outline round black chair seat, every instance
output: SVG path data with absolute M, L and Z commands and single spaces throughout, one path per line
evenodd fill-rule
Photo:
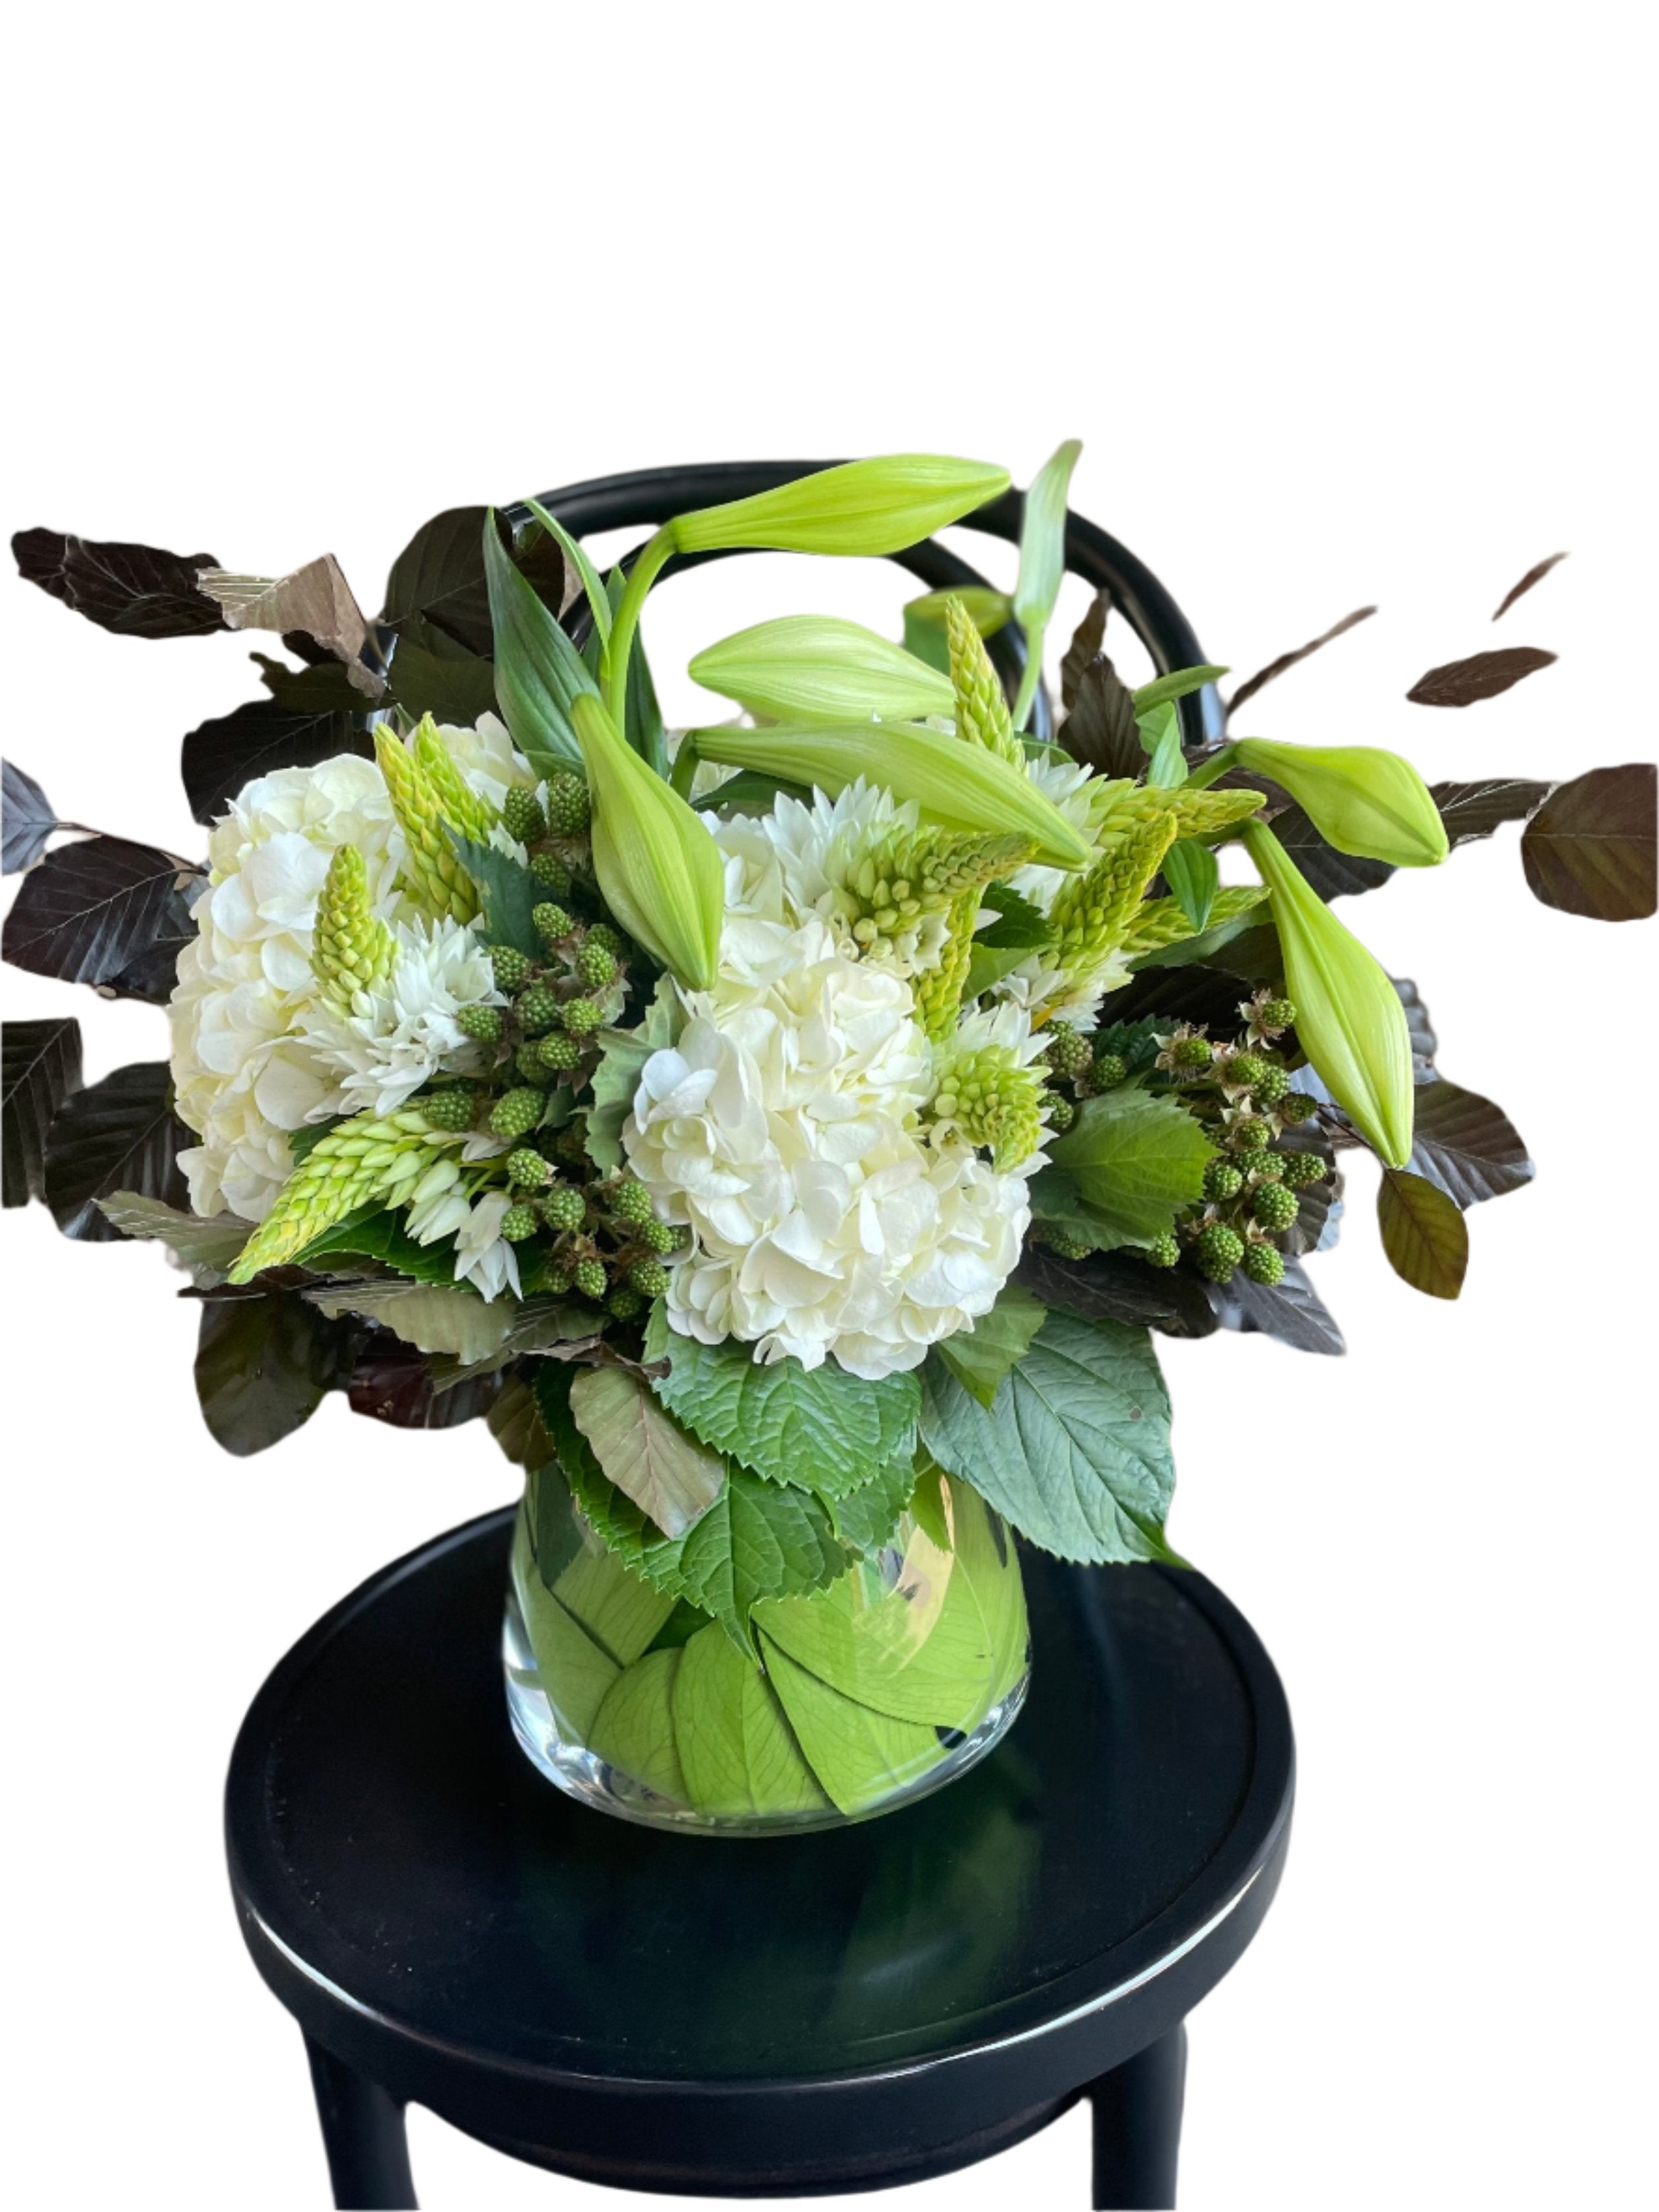
M 248 1713 L 230 1765 L 227 1819 L 233 1886 L 254 1961 L 308 2037 L 339 2204 L 410 2204 L 400 2106 L 411 2099 L 506 2151 L 590 2179 L 670 2191 L 776 2195 L 885 2185 L 948 2170 L 1000 2148 L 1092 2090 L 1099 2130 L 1097 2203 L 1165 2203 L 1158 2186 L 1133 2148 L 1144 2137 L 1172 2162 L 1183 2015 L 1238 1957 L 1267 1911 L 1283 1863 L 1292 1790 L 1291 1732 L 1278 1678 L 1248 1624 L 1201 1576 L 1152 1567 L 1085 1571 L 1024 1554 L 1035 1656 L 1029 1708 L 996 1752 L 968 1777 L 905 1811 L 836 1832 L 752 1840 L 658 1833 L 595 1814 L 550 1788 L 514 1744 L 504 1705 L 497 1647 L 512 1514 L 501 1510 L 455 1530 L 379 1574 L 317 1624 L 275 1671 Z

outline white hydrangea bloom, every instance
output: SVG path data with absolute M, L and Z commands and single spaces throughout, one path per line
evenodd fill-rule
M 456 1017 L 465 1006 L 505 1002 L 496 988 L 484 942 L 477 927 L 448 921 L 394 925 L 395 953 L 388 974 L 376 989 L 356 993 L 349 1012 L 319 997 L 299 1018 L 300 1032 L 318 1051 L 337 1080 L 322 1110 L 330 1114 L 392 1113 L 441 1070 L 460 1072 L 476 1065 L 477 1049 L 459 1028 Z
M 726 857 L 728 954 L 733 967 L 764 966 L 791 931 L 814 916 L 831 931 L 840 949 L 854 957 L 860 952 L 851 930 L 859 908 L 846 892 L 853 871 L 878 840 L 893 832 L 912 832 L 921 818 L 915 802 L 896 803 L 890 793 L 859 778 L 834 799 L 815 789 L 809 804 L 781 795 L 769 811 L 755 816 L 737 815 L 714 826 L 716 840 Z M 907 976 L 938 964 L 946 920 L 939 914 L 923 918 L 911 935 L 864 958 Z
M 930 1136 L 918 1118 L 932 1087 L 931 1054 L 904 979 L 848 957 L 817 915 L 781 938 L 765 963 L 723 963 L 715 990 L 688 998 L 690 1018 L 678 1043 L 647 1060 L 623 1139 L 634 1171 L 648 1186 L 662 1217 L 692 1229 L 691 1248 L 672 1272 L 667 1312 L 675 1328 L 710 1344 L 734 1336 L 769 1362 L 791 1355 L 813 1369 L 831 1354 L 848 1370 L 871 1379 L 919 1364 L 929 1346 L 989 1310 L 1017 1260 L 1030 1213 L 1026 1180 L 1041 1158 L 1000 1175 L 948 1132 Z
M 474 994 L 478 974 L 453 940 L 422 939 L 422 915 L 398 885 L 405 849 L 381 775 L 374 762 L 346 754 L 307 769 L 280 769 L 248 783 L 209 834 L 209 883 L 192 910 L 198 933 L 182 953 L 170 1006 L 173 1073 L 179 1114 L 203 1141 L 181 1155 L 194 1210 L 263 1219 L 292 1167 L 289 1134 L 313 1119 L 392 1097 L 403 1076 L 426 1066 L 454 1012 Z M 331 1032 L 310 962 L 316 906 L 334 849 L 349 842 L 363 855 L 373 910 L 398 931 L 404 957 L 366 1031 Z M 471 731 L 444 726 L 438 733 L 471 787 L 495 804 L 511 784 L 535 786 L 536 777 L 493 715 Z

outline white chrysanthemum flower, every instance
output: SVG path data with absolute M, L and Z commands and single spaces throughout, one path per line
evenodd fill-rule
M 1054 804 L 1060 814 L 1092 844 L 1115 795 L 1124 787 L 1099 777 L 1081 763 L 1042 755 L 1026 761 L 1027 779 Z M 1007 879 L 1009 884 L 1047 915 L 1060 888 L 1069 879 L 1066 871 L 1033 864 L 1013 872 Z
M 335 1075 L 337 1086 L 320 1109 L 326 1113 L 393 1112 L 442 1070 L 462 1072 L 476 1064 L 477 1048 L 463 1034 L 455 1018 L 465 1006 L 502 1004 L 483 939 L 476 927 L 448 920 L 394 926 L 395 952 L 387 975 L 374 989 L 356 993 L 349 1012 L 320 997 L 299 1018 L 299 1030 Z
M 871 1379 L 920 1364 L 928 1346 L 989 1310 L 1017 1260 L 1030 1213 L 1025 1182 L 1038 1159 L 1002 1175 L 958 1138 L 923 1129 L 919 1111 L 932 1090 L 931 1049 L 913 1017 L 914 996 L 903 979 L 840 952 L 827 923 L 816 916 L 791 933 L 763 972 L 723 964 L 715 989 L 687 998 L 691 1017 L 677 1044 L 647 1060 L 623 1139 L 634 1171 L 648 1187 L 661 1216 L 692 1229 L 690 1249 L 672 1269 L 667 1314 L 674 1328 L 706 1343 L 736 1337 L 767 1362 L 793 1355 L 811 1369 L 832 1353 L 845 1368 Z
M 171 1005 L 172 1065 L 179 1113 L 203 1141 L 181 1155 L 194 1210 L 207 1214 L 226 1208 L 249 1220 L 262 1220 L 293 1167 L 289 1133 L 332 1110 L 348 1085 L 368 1103 L 373 1067 L 384 1063 L 393 1089 L 398 1053 L 417 1056 L 434 1032 L 420 1020 L 423 990 L 432 984 L 432 1010 L 447 1015 L 444 996 L 465 1004 L 462 963 L 422 982 L 412 969 L 405 992 L 394 990 L 374 1041 L 355 1036 L 343 1053 L 307 1032 L 325 1005 L 310 964 L 316 905 L 335 849 L 350 843 L 363 855 L 371 908 L 393 927 L 418 926 L 422 915 L 398 884 L 406 850 L 382 776 L 374 762 L 346 754 L 307 769 L 284 769 L 250 781 L 209 835 L 209 884 L 191 910 L 198 933 L 182 953 Z M 470 786 L 495 804 L 511 784 L 533 787 L 538 780 L 494 716 L 483 717 L 476 731 L 445 726 L 438 732 Z
M 522 1294 L 517 1256 L 513 1245 L 501 1236 L 501 1224 L 512 1203 L 507 1193 L 498 1189 L 485 1192 L 471 1205 L 468 1217 L 458 1233 L 455 1256 L 455 1279 L 471 1280 L 488 1302 L 507 1288 L 516 1298 Z
M 715 838 L 726 857 L 727 924 L 732 963 L 740 970 L 763 968 L 789 933 L 813 916 L 829 927 L 840 950 L 907 976 L 938 964 L 947 925 L 944 912 L 925 915 L 898 939 L 878 939 L 874 948 L 860 948 L 852 925 L 864 907 L 848 890 L 855 869 L 881 839 L 917 829 L 920 811 L 914 802 L 896 803 L 891 793 L 860 778 L 833 799 L 816 789 L 809 804 L 781 794 L 770 811 L 756 816 L 738 815 L 714 826 Z

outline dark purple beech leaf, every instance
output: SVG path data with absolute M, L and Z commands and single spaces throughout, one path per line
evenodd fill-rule
M 422 1353 L 383 1330 L 376 1330 L 352 1370 L 347 1386 L 351 1411 L 399 1428 L 447 1429 L 489 1413 L 501 1388 L 503 1377 L 499 1372 L 469 1378 L 441 1393 L 434 1392 L 429 1361 Z
M 1212 966 L 1196 965 L 1188 967 L 1146 969 L 1135 975 L 1127 985 L 1105 1000 L 1099 1018 L 1100 1027 L 1158 1018 L 1172 1029 L 1181 1021 L 1202 1025 L 1217 1036 L 1232 1036 L 1241 1026 L 1240 1006 L 1250 999 L 1252 986 L 1244 977 Z
M 1319 896 L 1327 901 L 1340 896 L 1357 895 L 1377 888 L 1396 872 L 1393 864 L 1340 852 L 1325 839 L 1300 806 L 1293 804 L 1271 817 L 1273 831 Z
M 447 510 L 423 525 L 394 562 L 387 583 L 382 622 L 396 629 L 403 639 L 441 657 L 489 657 L 493 651 L 493 632 L 483 562 L 483 538 L 489 511 L 480 506 Z
M 276 702 L 288 712 L 309 714 L 338 712 L 355 715 L 364 712 L 365 699 L 355 685 L 346 667 L 331 656 L 295 669 L 257 650 L 250 656 L 261 671 L 261 679 Z
M 481 658 L 447 658 L 427 650 L 410 638 L 399 638 L 393 653 L 389 677 L 390 694 L 407 714 L 416 720 L 428 712 L 440 722 L 472 727 L 483 714 L 496 712 L 494 663 Z
M 71 1018 L 5 1024 L 0 1034 L 0 1057 L 3 1061 L 0 1124 L 3 1130 L 3 1206 L 10 1207 L 25 1205 L 31 1197 L 46 1198 L 45 1160 L 48 1131 L 58 1108 L 82 1084 L 82 1042 L 78 1023 Z
M 227 626 L 218 607 L 197 589 L 197 570 L 217 566 L 210 554 L 180 556 L 142 545 L 89 541 L 42 527 L 15 533 L 11 544 L 21 575 L 101 627 L 118 634 L 151 638 L 167 638 L 210 634 Z
M 1299 647 L 1279 656 L 1242 684 L 1227 703 L 1224 718 L 1229 721 L 1237 709 L 1274 679 L 1376 613 L 1376 605 L 1359 608 L 1340 620 L 1322 635 Z
M 1656 767 L 1640 763 L 1594 769 L 1558 787 L 1529 821 L 1522 838 L 1522 860 L 1528 884 L 1541 902 L 1560 910 L 1608 922 L 1650 917 L 1656 911 Z
M 1334 1149 L 1327 1134 L 1311 1121 L 1287 1129 L 1280 1141 L 1283 1151 L 1313 1153 L 1322 1159 L 1328 1170 L 1326 1182 L 1310 1185 L 1297 1193 L 1299 1203 L 1297 1217 L 1280 1241 L 1285 1256 L 1294 1258 L 1334 1246 L 1343 1208 L 1341 1176 L 1334 1169 Z
M 3 762 L 3 794 L 0 798 L 0 872 L 9 874 L 29 869 L 39 858 L 52 832 L 61 826 L 40 787 L 9 759 Z
M 48 1133 L 45 1162 L 45 1197 L 62 1232 L 82 1241 L 117 1241 L 122 1235 L 100 1211 L 97 1201 L 119 1192 L 132 1192 L 183 1209 L 189 1203 L 184 1176 L 177 1165 L 178 1153 L 195 1140 L 173 1112 L 169 1069 L 165 1062 L 128 1064 L 89 1088 L 74 1091 L 57 1111 Z
M 1245 1333 L 1264 1333 L 1296 1349 L 1321 1355 L 1340 1355 L 1346 1348 L 1339 1327 L 1315 1292 L 1297 1260 L 1290 1259 L 1279 1285 L 1270 1287 L 1253 1284 L 1240 1272 L 1225 1285 L 1205 1285 L 1209 1302 L 1221 1326 Z
M 1508 822 L 1528 817 L 1549 794 L 1553 787 L 1547 782 L 1511 778 L 1494 778 L 1466 782 L 1445 781 L 1429 787 L 1453 848 L 1490 836 Z
M 187 799 L 196 820 L 209 824 L 225 811 L 233 798 L 254 777 L 288 767 L 312 767 L 344 752 L 372 757 L 373 742 L 361 719 L 341 712 L 289 712 L 274 700 L 252 702 L 187 733 L 182 744 L 181 769 Z
M 1072 712 L 1082 675 L 1088 665 L 1102 653 L 1105 628 L 1113 604 L 1110 591 L 1104 589 L 1097 591 L 1072 639 L 1060 665 L 1061 704 L 1066 712 Z
M 1529 675 L 1555 663 L 1555 653 L 1529 646 L 1484 651 L 1465 659 L 1430 669 L 1406 695 L 1408 702 L 1441 708 L 1461 708 L 1500 695 Z
M 1492 617 L 1494 622 L 1500 618 L 1514 603 L 1541 580 L 1553 568 L 1568 556 L 1565 552 L 1559 552 L 1545 558 L 1534 566 L 1507 592 Z
M 1390 978 L 1406 1013 L 1415 1073 L 1419 1081 L 1425 1072 L 1432 1069 L 1439 1042 L 1417 987 L 1410 979 Z
M 1413 1146 L 1409 1164 L 1412 1174 L 1432 1183 L 1463 1208 L 1520 1188 L 1534 1178 L 1535 1170 L 1519 1133 L 1495 1103 L 1442 1079 L 1419 1085 L 1415 1093 Z
M 270 1447 L 303 1425 L 339 1377 L 340 1365 L 353 1337 L 349 1328 L 329 1322 L 297 1296 L 280 1294 L 243 1299 L 216 1299 L 203 1305 L 194 1376 L 204 1422 L 219 1446 L 234 1456 L 249 1456 Z
M 1462 1212 L 1441 1188 L 1417 1175 L 1384 1167 L 1378 1193 L 1379 1223 L 1384 1251 L 1396 1273 L 1411 1286 L 1432 1297 L 1455 1300 L 1461 1291 L 1468 1266 L 1469 1233 Z
M 1072 708 L 1058 730 L 1059 741 L 1075 760 L 1107 777 L 1138 777 L 1147 765 L 1135 714 L 1133 693 L 1117 675 L 1109 659 L 1103 653 L 1096 655 L 1082 671 L 1077 683 Z
M 118 978 L 161 942 L 175 942 L 189 933 L 188 902 L 201 878 L 174 855 L 117 838 L 93 836 L 48 854 L 24 877 L 0 939 L 4 958 L 24 969 L 53 978 L 100 986 L 118 995 Z
M 1170 1335 L 1195 1338 L 1212 1334 L 1217 1325 L 1200 1282 L 1182 1271 L 1158 1269 L 1125 1252 L 1097 1253 L 1079 1261 L 1067 1260 L 1041 1246 L 1028 1245 L 1016 1271 L 1015 1280 L 1044 1302 L 1088 1319 L 1108 1319 L 1132 1325 L 1150 1327 Z

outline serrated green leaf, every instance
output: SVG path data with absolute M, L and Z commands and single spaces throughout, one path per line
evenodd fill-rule
M 1006 1284 L 991 1311 L 935 1346 L 936 1352 L 957 1377 L 982 1405 L 990 1405 L 1005 1375 L 1029 1346 L 1047 1317 L 1048 1309 L 1039 1298 L 1015 1283 Z
M 477 1296 L 470 1284 L 455 1281 L 453 1237 L 427 1245 L 418 1244 L 406 1231 L 402 1213 L 370 1204 L 343 1218 L 296 1255 L 293 1264 L 325 1272 L 343 1272 L 319 1265 L 335 1253 L 375 1260 L 410 1280 L 454 1288 L 461 1296 Z
M 914 1463 L 907 1454 L 879 1469 L 856 1489 L 826 1500 L 841 1540 L 859 1553 L 868 1556 L 890 1541 L 900 1516 L 908 1505 L 915 1486 Z
M 973 1487 L 1031 1541 L 1063 1559 L 1098 1563 L 1170 1559 L 1163 1532 L 1174 1483 L 1168 1398 L 1147 1332 L 1055 1311 L 1005 1381 L 991 1409 L 985 1408 L 934 1358 L 924 1369 L 921 1435 L 939 1464 Z
M 975 945 L 998 950 L 1018 948 L 1023 951 L 1041 949 L 1054 941 L 1054 927 L 1034 903 L 1005 884 L 994 884 L 987 887 L 981 896 L 981 905 L 994 911 L 998 919 L 978 933 Z
M 568 1402 L 572 1419 L 583 1433 L 605 1474 L 670 1537 L 680 1537 L 719 1498 L 725 1479 L 725 1460 L 682 1428 L 635 1371 L 616 1365 L 587 1370 L 573 1380 Z
M 528 869 L 508 855 L 452 830 L 448 833 L 454 852 L 480 894 L 487 933 L 491 943 L 507 945 L 539 961 L 545 951 L 532 918 L 533 908 L 545 896 Z
M 1051 1159 L 1072 1181 L 1094 1224 L 1103 1249 L 1129 1243 L 1146 1244 L 1169 1231 L 1178 1210 L 1201 1195 L 1204 1168 L 1213 1149 L 1200 1124 L 1172 1099 L 1127 1086 L 1083 1102 L 1073 1128 L 1048 1146 Z
M 687 1794 L 699 1812 L 728 1817 L 828 1810 L 828 1802 L 811 1772 L 768 1680 L 757 1665 L 711 1626 L 693 1637 L 683 1648 L 672 1685 L 671 1710 Z
M 751 1348 L 730 1339 L 711 1347 L 672 1331 L 661 1303 L 653 1307 L 646 1334 L 646 1358 L 671 1361 L 669 1372 L 653 1384 L 659 1397 L 704 1442 L 731 1455 L 773 1482 L 817 1492 L 827 1498 L 843 1496 L 870 1478 L 871 1472 L 910 1453 L 914 1444 L 920 1390 L 914 1374 L 897 1374 L 874 1382 L 853 1376 L 830 1360 L 810 1371 L 792 1358 L 765 1365 L 756 1362 Z

